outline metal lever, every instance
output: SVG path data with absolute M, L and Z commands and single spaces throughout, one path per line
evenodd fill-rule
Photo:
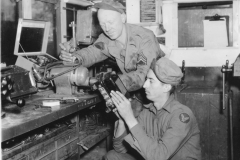
M 73 11 L 73 20 L 69 25 L 71 28 L 72 26 L 72 32 L 73 46 L 74 50 L 78 49 L 77 48 L 76 37 L 76 33 L 75 35 L 76 31 L 75 33 L 76 23 L 75 25 L 76 19 L 76 15 L 77 9 L 74 8 L 76 7 L 70 8 L 63 7 L 63 9 Z M 64 36 L 64 38 L 71 37 L 69 36 Z
M 232 105 L 233 99 L 233 93 L 229 88 L 228 90 L 228 97 L 227 95 L 229 102 L 229 116 L 230 132 L 230 148 L 231 160 L 232 160 L 234 159 L 233 150 L 234 152 L 233 147 L 233 123 L 232 119 L 233 115 Z M 225 106 L 225 82 L 226 78 L 225 77 L 225 73 L 230 72 L 234 71 L 233 70 L 232 68 L 229 68 L 229 62 L 227 59 L 226 64 L 227 65 L 223 65 L 222 68 L 223 84 L 223 111 L 226 107 Z
M 227 64 L 222 66 L 222 70 L 223 84 L 223 109 L 224 111 L 226 107 L 225 106 L 225 73 L 227 72 L 231 72 L 232 70 L 232 68 L 229 68 L 228 64 L 229 66 L 229 61 L 227 59 L 226 63 Z
M 230 127 L 229 125 L 230 131 L 230 150 L 231 150 L 230 152 L 231 156 L 231 160 L 235 159 L 234 158 L 234 149 L 233 145 L 234 147 L 233 140 L 233 93 L 231 89 L 229 92 L 228 99 L 229 97 L 229 123 Z
M 72 27 L 72 33 L 73 47 L 75 51 L 76 49 L 76 39 L 75 28 L 76 26 L 74 21 L 73 20 L 69 26 Z

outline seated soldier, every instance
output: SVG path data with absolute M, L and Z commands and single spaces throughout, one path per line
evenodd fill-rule
M 175 88 L 179 83 L 183 75 L 179 67 L 174 62 L 164 57 L 156 61 L 154 60 L 147 74 L 146 80 L 143 86 L 147 97 L 152 103 L 145 107 L 141 112 L 137 118 L 134 117 L 130 101 L 119 92 L 112 91 L 111 93 L 112 99 L 116 107 L 115 113 L 119 119 L 115 124 L 114 141 L 113 139 L 114 150 L 108 152 L 104 158 L 107 160 L 137 160 L 141 159 L 152 160 L 180 160 L 193 159 L 197 160 L 201 159 L 200 137 L 200 133 L 196 119 L 191 110 L 186 106 L 176 100 L 173 93 Z M 129 145 L 136 151 L 137 151 L 141 158 L 134 156 L 126 150 Z

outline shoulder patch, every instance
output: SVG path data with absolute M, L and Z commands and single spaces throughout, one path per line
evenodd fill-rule
M 131 37 L 129 37 L 129 41 L 132 42 L 134 42 L 134 39 Z
M 180 121 L 184 123 L 188 123 L 190 120 L 190 116 L 186 113 L 181 113 L 179 116 Z
M 98 42 L 94 44 L 95 47 L 101 50 L 104 50 L 105 49 L 104 44 L 103 42 Z

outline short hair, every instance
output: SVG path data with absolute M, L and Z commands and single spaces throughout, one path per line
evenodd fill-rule
M 175 93 L 176 87 L 178 86 L 174 85 L 171 85 L 171 88 L 169 92 L 171 94 Z

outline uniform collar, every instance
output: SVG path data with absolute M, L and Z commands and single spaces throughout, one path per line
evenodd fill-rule
M 162 109 L 158 110 L 156 108 L 153 104 L 152 102 L 150 106 L 149 105 L 149 110 L 153 112 L 154 114 L 158 114 L 156 113 L 160 111 L 163 109 L 170 113 L 171 113 L 171 105 L 170 104 L 173 100 L 174 102 L 174 94 L 171 94 L 165 104 L 163 105 Z
M 125 26 L 126 26 L 127 38 L 127 44 L 136 46 L 136 43 L 134 37 L 131 35 L 134 35 L 130 33 L 134 33 L 134 30 L 131 25 L 126 23 Z

